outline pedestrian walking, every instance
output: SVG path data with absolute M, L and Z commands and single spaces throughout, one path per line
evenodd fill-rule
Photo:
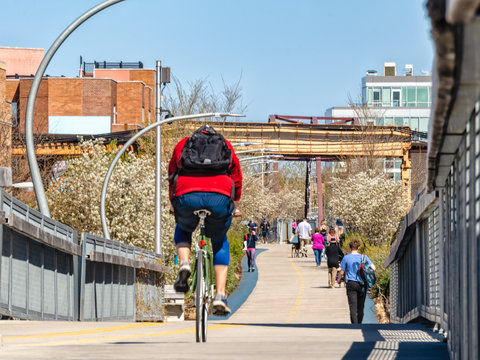
M 269 232 L 270 228 L 270 224 L 267 219 L 268 218 L 264 217 L 262 222 L 260 226 L 262 231 L 262 236 L 263 242 L 265 245 L 268 241 Z
M 336 232 L 335 227 L 334 229 L 333 227 L 329 229 L 326 240 L 327 240 L 327 246 L 334 240 L 338 243 L 340 243 L 340 241 L 337 233 Z M 326 255 L 327 257 L 329 256 L 327 255 Z
M 323 256 L 325 256 L 327 236 L 327 228 L 326 221 L 324 220 L 322 220 L 320 228 L 320 234 L 323 236 L 324 240 Z
M 306 218 L 304 218 L 302 222 L 298 225 L 297 229 L 298 235 L 299 233 L 300 247 L 302 252 L 302 256 L 308 257 L 307 256 L 307 252 L 306 245 L 309 244 L 310 238 L 312 234 L 312 229 L 310 224 L 308 223 Z
M 315 232 L 312 236 L 312 243 L 313 243 L 312 247 L 315 257 L 317 268 L 321 265 L 322 254 L 324 246 L 324 239 L 322 235 L 320 234 L 320 230 L 317 226 L 317 228 L 315 228 Z
M 249 233 L 245 235 L 245 239 L 244 244 L 246 252 L 248 264 L 248 272 L 252 272 L 255 271 L 255 261 L 256 243 L 258 240 L 257 236 L 254 230 L 252 228 Z
M 346 290 L 349 306 L 351 323 L 353 324 L 362 323 L 364 312 L 364 307 L 367 290 L 366 286 L 360 278 L 358 272 L 359 265 L 361 264 L 362 256 L 359 251 L 361 244 L 360 240 L 356 239 L 352 239 L 350 242 L 351 253 L 344 256 L 341 262 L 341 271 L 337 282 L 339 283 L 345 273 L 346 279 Z M 364 255 L 366 262 L 370 265 L 373 270 L 376 270 L 375 266 L 368 257 L 369 256 Z
M 337 274 L 340 262 L 343 257 L 343 253 L 341 248 L 335 238 L 332 238 L 330 244 L 326 247 L 326 251 L 328 271 L 328 286 L 333 289 L 335 286 Z
M 253 218 L 253 216 L 248 223 L 247 225 L 248 229 L 248 231 L 252 230 L 256 231 L 258 227 Z

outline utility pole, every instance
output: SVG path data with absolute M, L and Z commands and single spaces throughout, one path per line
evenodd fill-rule
M 160 255 L 162 251 L 161 249 L 162 217 L 161 206 L 162 197 L 161 192 L 161 126 L 156 126 L 156 144 L 155 179 L 155 252 Z M 155 112 L 155 122 L 161 122 L 161 92 L 162 74 L 161 61 L 157 60 L 156 63 L 156 76 L 155 87 L 156 91 Z
M 305 190 L 305 216 L 303 217 L 307 218 L 308 217 L 310 198 L 310 178 L 311 164 L 310 160 L 307 160 L 306 163 L 306 171 Z

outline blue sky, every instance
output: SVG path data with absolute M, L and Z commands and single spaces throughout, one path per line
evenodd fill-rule
M 222 77 L 228 83 L 234 83 L 240 78 L 247 119 L 251 121 L 266 121 L 269 114 L 320 116 L 331 106 L 347 106 L 349 96 L 355 99 L 360 95 L 362 78 L 366 70 L 375 69 L 383 75 L 383 63 L 388 61 L 397 62 L 397 72 L 403 73 L 404 64 L 414 64 L 414 74 L 421 74 L 421 70 L 432 71 L 433 47 L 430 34 L 430 24 L 423 0 L 240 0 L 180 0 L 172 1 L 150 0 L 127 0 L 105 10 L 86 22 L 69 37 L 54 57 L 46 72 L 50 75 L 77 76 L 80 54 L 85 61 L 142 61 L 146 67 L 153 67 L 157 58 L 165 66 L 170 66 L 173 74 L 184 84 L 199 79 L 207 79 L 218 92 L 222 89 Z M 96 0 L 69 1 L 61 0 L 3 0 L 0 27 L 0 46 L 37 47 L 48 49 L 59 34 L 77 17 L 100 2 Z

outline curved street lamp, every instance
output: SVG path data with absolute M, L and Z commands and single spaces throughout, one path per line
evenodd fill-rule
M 284 157 L 283 155 L 259 155 L 261 156 L 257 156 L 247 157 L 239 159 L 240 162 L 247 161 L 255 160 L 260 159 L 280 159 Z
M 106 221 L 105 210 L 106 190 L 107 192 L 108 183 L 115 167 L 118 161 L 126 150 L 140 137 L 149 131 L 163 124 L 182 120 L 211 117 L 245 117 L 241 114 L 215 113 L 207 113 L 205 114 L 200 114 L 180 116 L 166 119 L 153 123 L 140 131 L 129 139 L 118 152 L 110 164 L 103 183 L 100 201 L 100 214 L 103 233 L 105 238 L 110 239 L 110 235 Z M 156 204 L 156 206 L 161 206 L 161 204 Z M 156 249 L 158 253 L 160 249 Z
M 274 152 L 278 152 L 281 150 L 275 149 L 270 149 L 265 148 L 261 149 L 253 149 L 247 150 L 235 151 L 236 155 L 240 154 L 249 153 L 256 153 L 254 152 L 262 153 L 262 155 L 265 151 L 267 153 Z
M 46 197 L 35 152 L 33 133 L 33 118 L 34 108 L 39 87 L 43 76 L 47 67 L 57 50 L 70 34 L 84 22 L 97 13 L 107 8 L 125 0 L 107 0 L 84 13 L 67 27 L 54 42 L 45 55 L 34 77 L 28 98 L 26 110 L 25 126 L 26 146 L 27 157 L 30 169 L 34 189 L 40 212 L 50 218 L 50 214 Z

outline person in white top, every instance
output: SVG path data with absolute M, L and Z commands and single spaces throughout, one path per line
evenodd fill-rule
M 310 224 L 308 223 L 306 218 L 304 218 L 302 222 L 298 225 L 297 230 L 298 236 L 300 240 L 300 245 L 302 253 L 302 257 L 303 256 L 307 257 L 307 250 L 305 246 L 307 244 L 308 244 L 312 234 L 312 229 Z

